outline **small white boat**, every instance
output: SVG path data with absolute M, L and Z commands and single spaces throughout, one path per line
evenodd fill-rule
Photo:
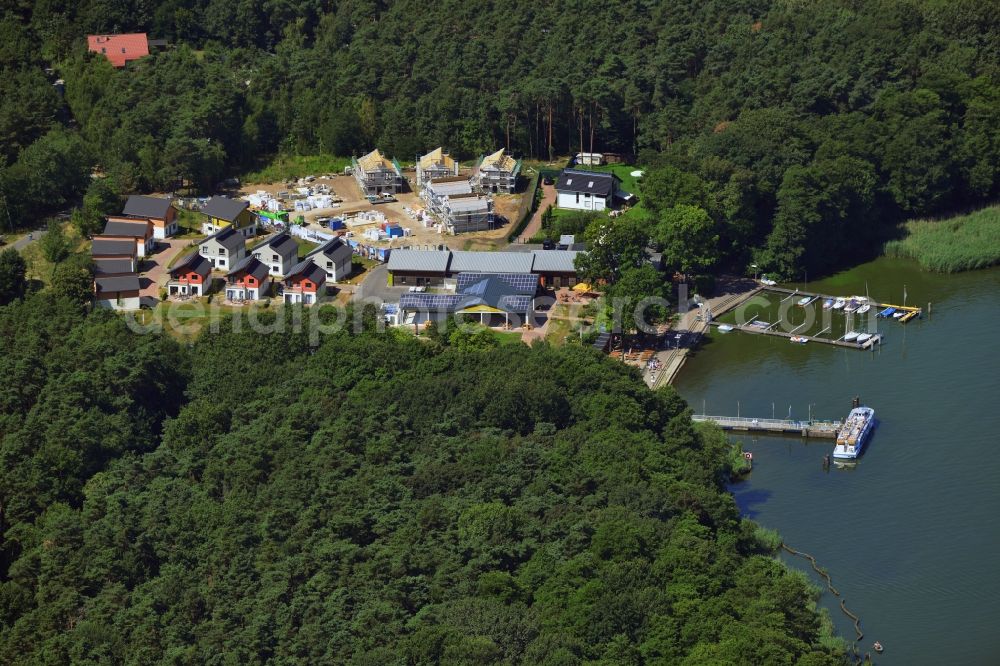
M 872 334 L 867 333 L 863 333 L 858 335 L 855 341 L 859 343 L 864 343 L 872 338 Z
M 717 327 L 717 329 L 721 332 L 725 333 L 730 332 L 735 329 L 732 325 L 724 324 Z
M 774 280 L 766 277 L 761 277 L 760 281 L 763 285 L 768 286 L 774 286 L 778 283 Z
M 835 310 L 840 310 L 844 308 L 846 304 L 846 300 L 843 298 L 837 298 L 832 307 Z
M 822 308 L 825 310 L 831 309 L 833 307 L 834 303 L 834 299 L 830 298 L 827 298 L 823 303 Z
M 856 341 L 860 334 L 855 331 L 850 331 L 845 334 L 844 339 L 845 341 L 850 342 Z
M 804 306 L 808 305 L 811 301 L 813 297 L 807 296 L 805 296 L 798 300 L 797 304 L 800 306 Z
M 807 337 L 797 336 L 793 336 L 789 338 L 792 343 L 803 344 L 808 343 L 809 339 Z
M 860 306 L 856 298 L 852 298 L 847 303 L 844 307 L 844 311 L 850 313 L 855 312 Z
M 866 303 L 860 306 L 857 311 L 858 314 L 863 314 L 867 312 L 871 309 L 870 305 Z
M 899 319 L 905 315 L 906 314 L 903 310 L 898 310 L 891 315 L 895 319 Z

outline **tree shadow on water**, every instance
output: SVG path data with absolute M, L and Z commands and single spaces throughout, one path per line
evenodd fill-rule
M 744 484 L 735 484 L 730 489 L 733 494 L 737 505 L 742 515 L 755 520 L 759 514 L 758 507 L 768 501 L 772 494 L 771 491 L 759 488 L 752 488 Z

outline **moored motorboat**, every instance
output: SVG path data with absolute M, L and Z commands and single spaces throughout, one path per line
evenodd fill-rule
M 855 298 L 851 298 L 844 307 L 844 311 L 849 313 L 854 312 L 860 307 L 859 303 Z
M 828 298 L 824 301 L 822 306 L 824 310 L 827 310 L 832 308 L 834 304 L 834 299 L 830 298 Z
M 888 318 L 894 315 L 896 309 L 890 306 L 883 310 L 884 311 L 879 312 L 877 316 L 883 318 Z
M 716 328 L 721 332 L 725 333 L 734 330 L 734 326 L 726 324 L 721 325 Z
M 874 412 L 872 408 L 859 406 L 853 409 L 838 432 L 836 444 L 832 454 L 834 459 L 853 459 L 858 457 L 861 453 L 874 424 Z
M 878 653 L 883 653 L 884 649 L 883 645 L 879 642 L 875 641 L 873 645 L 873 649 Z
M 905 315 L 906 313 L 902 310 L 896 310 L 891 316 L 895 319 L 899 319 Z
M 798 300 L 797 304 L 800 306 L 804 306 L 808 305 L 811 301 L 813 297 L 807 296 L 805 296 Z
M 866 333 L 861 333 L 856 337 L 856 342 L 860 343 L 864 343 L 872 338 L 872 334 Z
M 804 344 L 810 340 L 806 337 L 800 336 L 791 336 L 789 340 L 793 343 Z
M 844 339 L 845 341 L 850 342 L 856 341 L 860 334 L 855 331 L 850 331 L 845 334 Z
M 846 300 L 843 298 L 837 298 L 832 307 L 835 310 L 839 310 L 844 308 L 846 304 Z
M 870 304 L 865 303 L 867 304 L 862 304 L 857 310 L 857 314 L 862 314 L 867 313 L 871 308 Z

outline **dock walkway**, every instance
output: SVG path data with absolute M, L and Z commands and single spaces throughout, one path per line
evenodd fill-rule
M 698 422 L 711 422 L 715 423 L 724 430 L 778 434 L 787 434 L 811 438 L 820 438 L 835 439 L 842 424 L 840 421 L 803 421 L 778 419 L 700 415 L 693 415 L 692 420 Z

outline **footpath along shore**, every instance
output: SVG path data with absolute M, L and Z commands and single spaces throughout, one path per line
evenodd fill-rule
M 644 369 L 644 378 L 650 388 L 655 389 L 663 385 L 672 383 L 689 355 L 697 346 L 709 326 L 709 322 L 700 320 L 703 308 L 695 307 L 684 313 L 667 334 L 668 348 L 657 352 L 654 357 L 659 361 L 659 370 L 652 372 Z M 717 317 L 736 307 L 762 289 L 761 285 L 747 279 L 740 279 L 720 284 L 718 288 L 721 293 L 705 301 L 713 317 Z

